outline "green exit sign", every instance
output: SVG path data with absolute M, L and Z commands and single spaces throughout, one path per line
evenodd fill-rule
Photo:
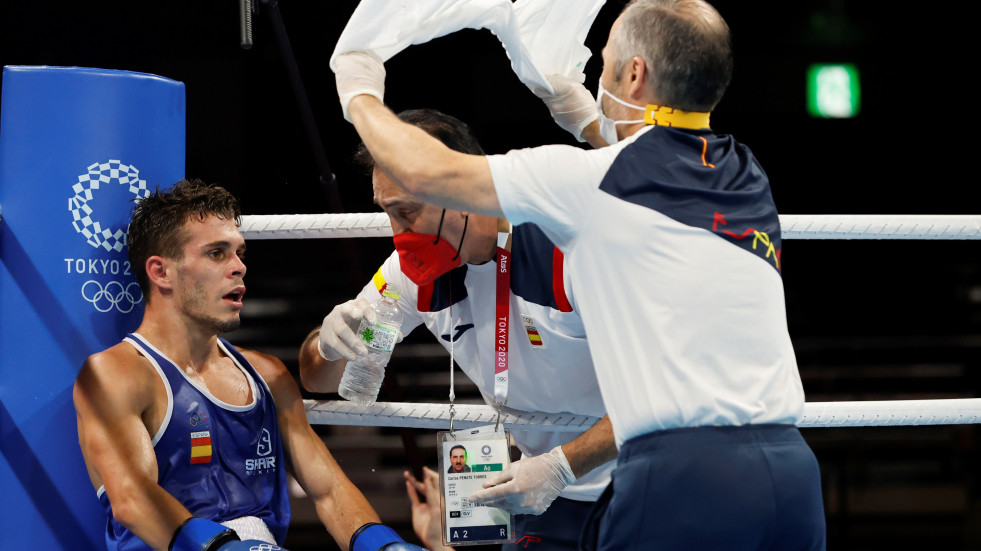
M 856 116 L 860 109 L 860 98 L 861 94 L 858 69 L 854 64 L 814 64 L 809 67 L 807 79 L 807 105 L 809 114 L 814 117 L 823 118 L 850 118 Z

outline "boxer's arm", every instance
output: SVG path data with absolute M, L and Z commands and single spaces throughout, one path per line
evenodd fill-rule
M 166 550 L 177 528 L 192 514 L 172 496 L 157 484 L 157 465 L 150 435 L 142 417 L 154 400 L 154 383 L 145 367 L 134 363 L 116 349 L 111 349 L 88 358 L 76 379 L 73 394 L 77 417 L 79 440 L 84 460 L 95 485 L 104 484 L 115 519 L 154 549 Z
M 379 523 L 380 519 L 365 497 L 345 475 L 322 441 L 309 424 L 297 385 L 281 361 L 271 356 L 249 351 L 243 351 L 270 386 L 276 406 L 281 436 L 287 460 L 297 481 L 314 502 L 318 516 L 331 535 L 342 549 L 347 550 L 352 535 L 366 523 Z

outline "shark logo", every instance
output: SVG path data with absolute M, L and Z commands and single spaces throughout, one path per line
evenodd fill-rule
M 256 452 L 258 456 L 268 456 L 272 451 L 272 447 L 271 436 L 269 432 L 266 428 L 263 428 L 260 434 Z
M 463 334 L 470 329 L 474 327 L 474 324 L 470 323 L 471 324 L 466 324 L 460 325 L 455 328 L 455 333 L 452 338 L 452 341 L 458 341 Z M 445 341 L 450 342 L 451 339 L 449 334 L 445 334 L 440 337 Z
M 256 453 L 258 457 L 254 459 L 245 459 L 246 473 L 250 475 L 258 475 L 275 472 L 277 465 L 275 456 L 270 456 L 273 451 L 273 444 L 271 439 L 271 435 L 268 429 L 262 428 L 259 435 Z

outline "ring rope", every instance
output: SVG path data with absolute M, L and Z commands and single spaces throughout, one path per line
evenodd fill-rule
M 782 239 L 954 240 L 981 240 L 981 216 L 975 215 L 780 215 Z M 343 214 L 248 215 L 242 217 L 241 232 L 246 239 L 302 239 L 323 238 L 390 237 L 392 232 L 387 215 L 383 213 L 349 213 Z
M 916 240 L 981 240 L 981 216 L 971 215 L 780 215 L 781 233 L 783 239 L 881 239 Z M 802 428 L 821 427 L 895 426 L 981 424 L 981 399 L 939 399 L 847 402 L 811 402 L 804 405 L 803 419 L 797 425 Z M 261 215 L 242 216 L 241 230 L 246 239 L 288 239 L 385 237 L 393 235 L 386 213 L 352 213 L 346 214 Z M 311 424 L 449 429 L 449 404 L 379 402 L 367 406 L 345 401 L 326 401 L 304 400 Z M 599 418 L 589 416 L 521 411 L 505 408 L 501 422 L 510 429 L 561 432 L 579 432 L 593 425 Z M 460 429 L 489 424 L 497 420 L 497 410 L 484 404 L 457 404 L 454 422 Z
M 803 418 L 798 424 L 800 428 L 885 426 L 954 425 L 981 423 L 981 398 L 961 399 L 818 402 L 805 403 Z M 375 426 L 438 429 L 449 429 L 449 404 L 427 403 L 379 402 L 368 406 L 341 400 L 304 400 L 309 422 L 315 425 Z M 564 413 L 525 412 L 505 407 L 502 412 L 501 423 L 513 430 L 561 432 L 581 432 L 598 421 L 597 417 Z M 454 428 L 470 428 L 493 423 L 497 420 L 497 409 L 481 404 L 455 404 Z
M 240 231 L 246 239 L 302 239 L 325 238 L 382 237 L 391 237 L 393 233 L 386 213 L 347 213 L 345 214 L 305 214 L 283 215 L 246 215 L 241 217 Z

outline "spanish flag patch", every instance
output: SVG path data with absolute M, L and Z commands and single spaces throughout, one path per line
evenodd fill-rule
M 533 348 L 540 349 L 546 348 L 545 344 L 540 335 L 533 319 L 528 316 L 522 315 L 521 318 L 530 342 Z
M 190 464 L 210 463 L 212 459 L 212 443 L 210 435 L 210 431 L 200 431 L 190 433 L 191 439 L 190 460 Z

